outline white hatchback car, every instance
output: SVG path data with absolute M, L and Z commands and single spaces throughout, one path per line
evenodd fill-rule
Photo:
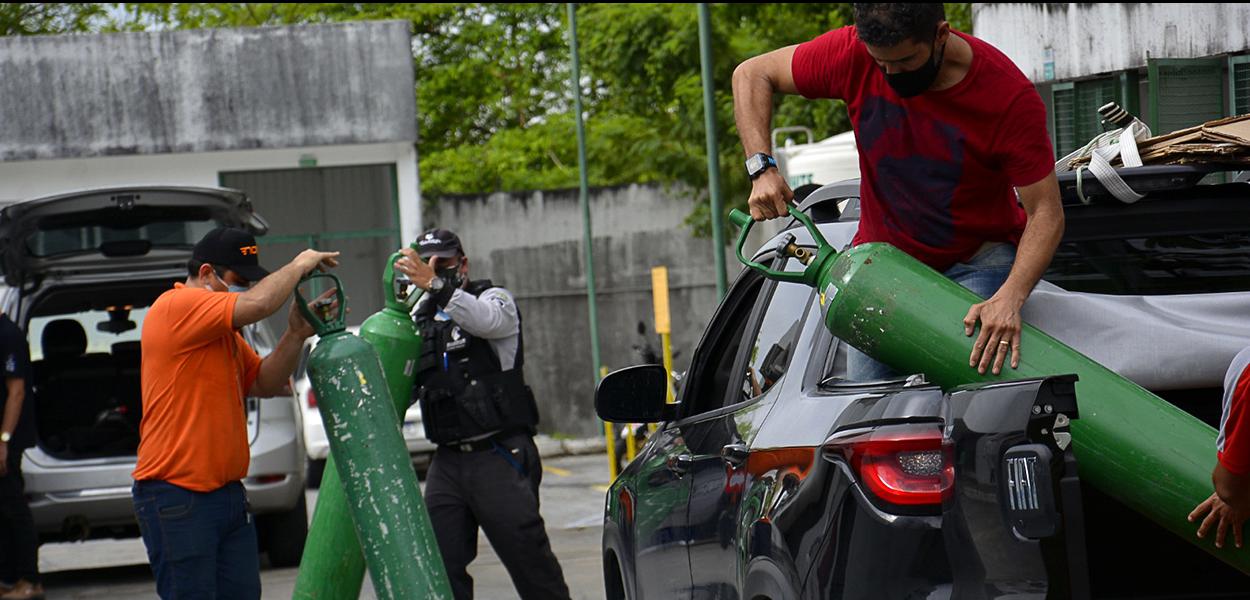
M 32 361 L 32 404 L 37 445 L 24 450 L 22 468 L 26 491 L 36 528 L 44 542 L 139 536 L 131 495 L 142 411 L 140 383 L 142 324 L 149 306 L 177 282 L 185 280 L 193 244 L 215 226 L 246 227 L 260 237 L 269 229 L 243 192 L 229 189 L 176 186 L 132 186 L 78 191 L 14 203 L 0 209 L 0 308 L 28 333 Z M 275 567 L 293 567 L 300 563 L 307 531 L 302 434 L 295 395 L 286 392 L 274 398 L 247 398 L 246 403 L 250 455 L 248 475 L 243 481 L 258 528 L 259 545 Z M 262 357 L 275 347 L 275 339 L 266 322 L 245 327 L 243 335 Z
M 307 460 L 307 485 L 311 488 L 319 488 L 329 451 L 329 446 L 322 420 L 317 404 L 317 399 L 307 374 L 307 360 L 319 338 L 313 337 L 306 342 L 295 375 L 295 390 L 303 415 L 303 426 Z M 423 475 L 433 456 L 436 446 L 426 438 L 419 405 L 415 403 L 407 409 L 402 425 L 402 433 L 417 472 Z M 350 326 L 348 332 L 354 335 L 359 335 L 359 326 Z

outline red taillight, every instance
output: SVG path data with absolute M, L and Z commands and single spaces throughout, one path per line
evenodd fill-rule
M 826 450 L 840 453 L 849 463 L 867 489 L 880 500 L 902 506 L 939 505 L 952 488 L 954 477 L 953 452 L 949 441 L 944 439 L 940 426 L 932 423 L 881 427 L 868 432 L 843 437 L 835 436 L 826 442 Z
M 309 408 L 317 408 L 317 401 L 315 393 L 311 387 L 310 387 L 307 392 L 306 398 L 307 404 Z

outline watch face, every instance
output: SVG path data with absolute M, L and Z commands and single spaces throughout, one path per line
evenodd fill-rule
M 749 158 L 746 162 L 748 173 L 755 174 L 763 168 L 763 160 L 760 154 L 755 154 Z

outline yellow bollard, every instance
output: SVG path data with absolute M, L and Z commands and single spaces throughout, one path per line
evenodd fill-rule
M 606 442 L 606 449 L 609 465 L 610 480 L 614 481 L 618 475 L 617 470 L 617 462 L 615 458 L 614 428 L 612 423 L 604 422 L 604 426 Z
M 634 460 L 637 451 L 635 433 L 637 425 L 633 424 L 627 425 L 626 444 L 626 456 L 627 462 L 631 462 Z
M 604 422 L 604 426 L 606 445 L 606 450 L 609 466 L 610 481 L 614 481 L 618 474 L 616 457 L 615 456 L 615 437 L 613 424 L 608 422 Z M 606 365 L 601 365 L 600 370 L 600 379 L 607 376 L 609 370 Z
M 655 328 L 662 338 L 663 361 L 667 376 L 667 388 L 666 401 L 670 404 L 675 403 L 675 393 L 672 374 L 671 321 L 669 306 L 668 272 L 665 266 L 652 268 L 653 294 L 653 303 L 655 315 Z M 654 433 L 657 428 L 657 424 L 649 424 L 649 432 Z

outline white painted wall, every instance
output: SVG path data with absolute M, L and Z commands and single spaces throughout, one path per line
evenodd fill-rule
M 219 172 L 297 168 L 303 155 L 316 157 L 318 167 L 326 167 L 393 163 L 397 165 L 398 191 L 402 240 L 413 240 L 422 230 L 416 148 L 410 143 L 371 144 L 275 149 L 107 157 L 75 159 L 0 162 L 0 204 L 80 189 L 143 184 L 218 186 Z
M 1034 82 L 1046 82 L 1046 63 L 1053 60 L 1053 80 L 1063 80 L 1147 66 L 1147 58 L 1194 58 L 1241 52 L 1250 49 L 1250 4 L 1221 3 L 974 3 L 974 34 L 1004 52 Z

